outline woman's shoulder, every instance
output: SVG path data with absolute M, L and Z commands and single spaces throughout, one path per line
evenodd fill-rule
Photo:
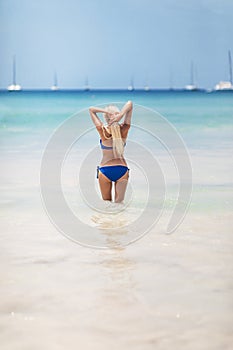
M 128 133 L 130 126 L 130 124 L 127 124 L 123 123 L 120 125 L 121 133 L 122 138 L 127 138 Z
M 99 131 L 102 131 L 103 125 L 96 125 L 96 129 Z
M 111 135 L 109 131 L 109 129 L 106 125 L 102 124 L 103 125 L 96 126 L 97 131 L 98 131 L 101 138 L 102 139 L 107 139 L 111 137 Z
M 130 128 L 130 124 L 125 123 L 121 123 L 123 124 L 120 124 L 121 129 L 124 130 L 128 130 Z

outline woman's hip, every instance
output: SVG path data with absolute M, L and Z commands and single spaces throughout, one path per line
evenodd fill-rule
M 99 171 L 107 177 L 110 181 L 114 181 L 115 182 L 125 175 L 128 170 L 128 173 L 130 169 L 129 169 L 127 165 L 117 164 L 119 165 L 113 165 L 97 166 L 97 179 L 99 176 Z

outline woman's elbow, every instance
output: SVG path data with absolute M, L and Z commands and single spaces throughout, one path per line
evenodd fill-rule
M 127 103 L 132 110 L 133 107 L 133 105 L 132 101 L 129 100 Z

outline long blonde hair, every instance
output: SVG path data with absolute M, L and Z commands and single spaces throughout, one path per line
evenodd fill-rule
M 122 139 L 120 129 L 120 125 L 117 123 L 119 122 L 115 122 L 109 126 L 108 127 L 112 136 L 113 142 L 113 153 L 115 158 L 121 158 L 123 157 L 124 149 L 124 144 Z M 113 105 L 110 105 L 105 108 L 106 112 L 106 115 L 104 112 L 104 117 L 107 123 L 110 121 L 110 120 L 107 114 L 109 112 L 111 113 L 120 112 L 120 111 L 117 106 Z M 105 135 L 106 139 L 109 139 L 111 137 L 106 137 L 106 135 L 104 132 L 104 137 Z M 103 133 L 105 128 L 103 126 Z

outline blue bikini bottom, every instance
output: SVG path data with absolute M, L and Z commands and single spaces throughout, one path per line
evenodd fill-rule
M 127 171 L 127 170 L 131 170 L 126 166 L 118 165 L 112 166 L 114 165 L 110 166 L 103 166 L 101 167 L 97 166 L 97 179 L 100 170 L 110 181 L 114 181 L 115 182 L 121 178 Z

